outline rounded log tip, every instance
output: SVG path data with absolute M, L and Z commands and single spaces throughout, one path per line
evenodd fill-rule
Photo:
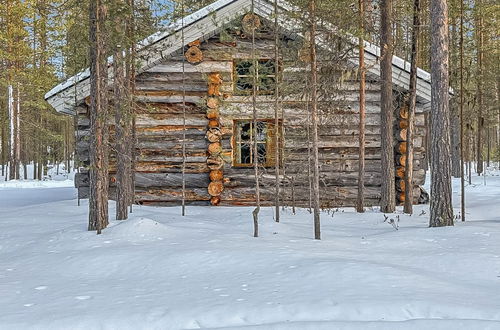
M 396 172 L 396 177 L 401 178 L 401 179 L 404 178 L 405 174 L 405 167 L 403 166 L 397 166 L 396 169 L 395 174 Z
M 214 143 L 214 142 L 218 142 L 221 140 L 222 136 L 222 132 L 217 128 L 212 128 L 207 131 L 206 136 L 209 142 Z
M 196 40 L 189 43 L 188 44 L 189 47 L 193 47 L 194 46 L 199 47 L 201 44 L 201 40 L 199 39 Z
M 408 126 L 408 120 L 402 119 L 403 120 L 399 120 L 398 125 L 399 129 L 406 129 Z
M 221 85 L 217 84 L 210 83 L 208 89 L 208 95 L 210 96 L 214 96 L 218 97 L 222 96 L 222 94 L 220 90 L 220 86 Z
M 224 179 L 223 172 L 222 170 L 214 170 L 210 172 L 209 176 L 211 181 L 222 181 Z
M 220 142 L 213 142 L 215 143 L 210 143 L 208 147 L 208 151 L 210 155 L 219 155 L 221 152 L 222 154 L 222 144 L 221 146 Z
M 397 160 L 398 164 L 402 166 L 406 166 L 406 154 L 401 155 L 397 156 Z
M 408 119 L 408 110 L 406 106 L 404 106 L 400 108 L 399 114 L 400 118 L 404 119 Z
M 214 119 L 210 120 L 209 119 L 208 127 L 211 128 L 218 128 L 220 125 L 218 120 Z
M 405 180 L 403 179 L 400 179 L 396 180 L 396 189 L 399 191 L 404 192 L 405 190 Z
M 224 165 L 224 161 L 222 157 L 219 155 L 217 156 L 211 156 L 207 158 L 207 165 L 210 170 L 218 170 L 222 169 Z
M 256 30 L 260 28 L 262 24 L 260 18 L 256 15 L 252 13 L 248 13 L 243 17 L 242 21 L 242 25 L 243 31 L 247 33 L 247 34 L 252 33 L 252 30 Z
M 203 59 L 203 54 L 201 50 L 198 47 L 194 46 L 192 47 L 191 47 L 186 51 L 185 56 L 188 62 L 192 64 L 200 63 Z
M 208 83 L 211 84 L 219 85 L 222 84 L 223 80 L 221 74 L 219 73 L 210 73 L 208 77 Z
M 221 200 L 220 196 L 212 196 L 210 200 L 211 205 L 216 206 L 218 206 L 220 204 Z
M 207 107 L 211 109 L 215 109 L 218 108 L 219 104 L 219 102 L 218 98 L 213 97 L 209 97 L 207 100 Z
M 398 153 L 403 154 L 405 154 L 407 150 L 407 142 L 400 142 L 399 144 L 398 142 L 397 149 Z
M 219 111 L 215 109 L 209 109 L 211 110 L 207 111 L 207 118 L 210 120 L 216 120 L 219 116 Z
M 224 189 L 224 185 L 223 185 L 222 181 L 214 181 L 216 182 L 211 182 L 208 187 L 208 192 L 210 195 L 211 196 L 220 196 L 220 195 Z

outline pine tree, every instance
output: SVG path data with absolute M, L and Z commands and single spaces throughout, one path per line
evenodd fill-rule
M 91 134 L 90 157 L 90 187 L 89 210 L 89 230 L 96 230 L 99 235 L 102 229 L 106 228 L 108 224 L 108 153 L 107 146 L 108 142 L 107 121 L 107 65 L 105 35 L 105 20 L 107 9 L 102 0 L 90 1 L 89 12 L 89 20 L 90 60 L 91 64 L 90 69 L 91 88 L 90 93 L 91 101 L 90 112 Z
M 395 192 L 395 179 L 393 135 L 393 110 L 392 59 L 393 53 L 392 22 L 392 0 L 381 0 L 381 18 L 380 33 L 381 37 L 380 46 L 381 50 L 380 67 L 382 85 L 381 90 L 381 144 L 382 160 L 381 164 L 382 170 L 381 203 L 381 211 L 385 213 L 391 213 L 395 211 L 395 203 L 396 199 Z
M 431 17 L 431 85 L 432 92 L 431 99 L 431 187 L 430 210 L 430 227 L 453 226 L 453 214 L 451 196 L 451 171 L 449 123 L 449 90 L 448 67 L 448 9 L 446 0 L 431 0 L 431 5 L 430 9 Z

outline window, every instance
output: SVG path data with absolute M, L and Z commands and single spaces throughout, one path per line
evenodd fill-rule
M 276 64 L 274 60 L 270 59 L 262 59 L 257 61 L 257 66 L 255 71 L 254 69 L 253 60 L 241 60 L 235 61 L 234 68 L 235 66 L 235 93 L 238 95 L 247 95 L 252 93 L 254 80 L 253 75 L 256 70 L 257 82 L 256 90 L 258 94 L 265 94 L 269 95 L 274 93 L 276 81 Z
M 253 166 L 254 158 L 254 124 L 252 120 L 235 120 L 234 124 L 233 153 L 233 166 L 238 167 L 249 167 Z M 277 132 L 275 128 L 274 119 L 270 119 L 268 120 L 258 120 L 256 126 L 256 132 L 257 156 L 259 164 L 266 167 L 275 166 L 275 136 Z

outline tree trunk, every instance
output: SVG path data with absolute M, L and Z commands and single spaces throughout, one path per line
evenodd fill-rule
M 413 161 L 414 143 L 413 139 L 414 125 L 414 119 L 416 106 L 417 78 L 417 56 L 419 47 L 418 40 L 420 28 L 420 0 L 414 0 L 413 17 L 412 42 L 411 61 L 409 94 L 408 107 L 408 126 L 406 132 L 407 134 L 406 139 L 407 143 L 406 156 L 405 186 L 405 190 L 404 213 L 413 214 Z
M 321 239 L 320 218 L 319 168 L 318 132 L 318 124 L 317 85 L 317 66 L 316 43 L 316 0 L 310 0 L 309 6 L 310 14 L 310 49 L 311 71 L 311 106 L 312 136 L 312 148 L 313 160 L 312 164 L 313 170 L 313 177 L 312 181 L 314 228 L 314 235 L 317 240 Z
M 275 202 L 274 200 L 275 208 L 275 221 L 280 223 L 280 211 L 279 207 L 280 201 L 279 197 L 280 193 L 280 147 L 279 143 L 281 130 L 278 128 L 280 127 L 279 122 L 279 80 L 278 69 L 280 64 L 279 61 L 279 43 L 280 37 L 278 31 L 278 0 L 274 0 L 274 44 L 275 66 L 277 74 L 275 80 L 274 110 L 275 122 L 274 128 L 276 131 L 274 135 L 275 155 Z
M 130 198 L 130 179 L 131 175 L 130 168 L 130 160 L 127 151 L 129 147 L 129 122 L 130 118 L 128 108 L 125 83 L 124 68 L 124 61 L 123 54 L 121 49 L 117 49 L 113 58 L 114 80 L 114 99 L 115 121 L 116 151 L 117 172 L 116 173 L 116 220 L 124 220 L 128 218 L 128 209 Z M 115 28 L 122 25 L 118 18 L 115 24 Z
M 257 99 L 257 76 L 258 72 L 257 70 L 258 62 L 256 56 L 255 42 L 256 26 L 252 24 L 251 28 L 252 30 L 252 56 L 253 66 L 254 70 L 252 74 L 253 81 L 252 88 L 252 103 L 253 125 L 253 129 L 252 133 L 253 137 L 253 162 L 255 181 L 255 197 L 256 207 L 253 212 L 254 233 L 254 237 L 259 237 L 258 226 L 258 217 L 260 210 L 260 192 L 258 151 L 257 136 L 258 132 L 257 127 L 257 109 L 256 105 Z M 251 11 L 254 15 L 254 1 L 252 0 L 251 7 Z
M 365 185 L 364 181 L 365 169 L 365 134 L 366 106 L 365 101 L 366 93 L 365 89 L 366 77 L 364 58 L 364 10 L 365 0 L 359 0 L 360 22 L 360 33 L 361 37 L 359 39 L 359 61 L 360 83 L 359 113 L 359 158 L 358 181 L 358 187 L 356 207 L 357 212 L 364 213 L 364 191 Z
M 482 155 L 483 147 L 483 132 L 484 128 L 483 105 L 484 107 L 483 98 L 483 52 L 483 20 L 482 15 L 480 11 L 481 7 L 481 0 L 479 0 L 476 5 L 476 10 L 478 10 L 476 21 L 477 49 L 477 67 L 478 65 L 477 74 L 477 99 L 478 103 L 477 120 L 477 151 L 477 174 L 479 175 L 483 174 L 483 153 Z
M 98 235 L 108 224 L 108 157 L 107 152 L 108 136 L 106 118 L 107 120 L 107 62 L 105 48 L 105 31 L 104 33 L 106 8 L 101 0 L 90 1 L 89 10 L 90 69 L 90 77 L 91 85 L 90 96 L 91 100 L 90 111 L 91 138 L 90 149 L 90 167 L 89 171 L 90 177 L 89 218 L 88 230 L 97 230 Z
M 395 191 L 395 180 L 393 134 L 393 112 L 392 67 L 393 42 L 392 31 L 392 0 L 381 0 L 381 54 L 380 65 L 382 85 L 381 90 L 381 144 L 382 160 L 381 164 L 382 170 L 381 203 L 381 211 L 385 213 L 391 213 L 395 211 L 395 204 L 396 200 Z
M 449 102 L 448 61 L 448 33 L 447 16 L 448 10 L 446 0 L 431 0 L 431 6 L 430 10 L 431 20 L 431 88 L 432 92 L 431 99 L 431 187 L 430 210 L 430 227 L 449 226 L 453 225 L 453 212 L 452 205 L 450 143 Z
M 464 4 L 462 0 L 460 3 L 460 71 L 460 137 L 460 170 L 461 192 L 461 220 L 465 221 L 466 217 L 465 208 L 465 182 L 464 161 L 465 163 L 464 152 L 465 135 L 464 129 L 465 125 L 464 110 L 464 94 L 465 96 L 464 89 Z

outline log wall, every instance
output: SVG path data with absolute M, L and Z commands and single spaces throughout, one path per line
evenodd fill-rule
M 166 59 L 160 64 L 137 76 L 136 87 L 137 106 L 136 111 L 137 142 L 136 179 L 136 202 L 143 204 L 166 205 L 179 205 L 182 197 L 182 136 L 185 131 L 186 161 L 185 165 L 186 203 L 196 205 L 218 205 L 253 205 L 255 199 L 253 168 L 232 167 L 233 122 L 237 119 L 252 119 L 251 97 L 234 95 L 234 73 L 233 60 L 251 57 L 251 44 L 248 38 L 237 36 L 233 42 L 223 42 L 217 37 L 190 46 L 201 50 L 201 62 L 192 64 L 183 59 L 187 47 Z M 358 152 L 358 81 L 345 79 L 335 87 L 338 91 L 335 97 L 322 97 L 319 101 L 320 113 L 319 142 L 321 198 L 323 208 L 355 205 L 357 190 Z M 281 200 L 287 205 L 308 206 L 310 193 L 308 175 L 310 171 L 307 134 L 309 123 L 307 98 L 299 93 L 281 98 L 280 119 L 284 125 L 279 138 L 282 149 Z M 379 204 L 381 179 L 380 168 L 380 83 L 373 77 L 368 77 L 367 85 L 365 202 L 368 206 Z M 419 106 L 415 118 L 415 136 L 414 177 L 416 186 L 423 185 L 425 178 L 425 142 L 426 130 L 423 107 Z M 223 151 L 217 151 L 225 162 L 220 172 L 210 174 L 207 158 L 213 153 L 209 145 L 207 129 L 211 128 L 210 109 L 218 110 L 217 125 L 221 136 L 217 138 Z M 88 167 L 88 147 L 89 123 L 86 105 L 78 107 L 77 146 L 78 158 Z M 269 206 L 274 200 L 274 168 L 261 168 L 261 201 Z M 274 119 L 274 95 L 258 96 L 257 114 L 260 119 Z M 256 40 L 259 57 L 271 59 L 275 56 L 271 37 Z M 80 198 L 88 197 L 88 176 L 85 170 L 75 178 Z M 303 68 L 285 67 L 284 80 L 291 85 L 305 73 Z M 210 76 L 217 73 L 222 79 L 218 87 L 218 96 L 210 88 Z M 398 138 L 404 127 L 395 130 L 396 151 L 403 147 L 404 139 Z M 223 185 L 223 190 L 209 193 L 208 187 L 215 182 Z M 400 168 L 405 161 L 399 158 L 403 152 L 396 152 L 395 164 Z M 184 132 L 182 94 L 186 102 L 185 112 L 186 124 Z M 188 55 L 200 60 L 200 54 L 189 49 Z M 111 154 L 110 175 L 114 176 L 114 158 Z M 207 103 L 209 97 L 217 97 L 217 105 Z M 397 115 L 400 109 L 394 108 Z M 416 199 L 421 195 L 419 189 Z

